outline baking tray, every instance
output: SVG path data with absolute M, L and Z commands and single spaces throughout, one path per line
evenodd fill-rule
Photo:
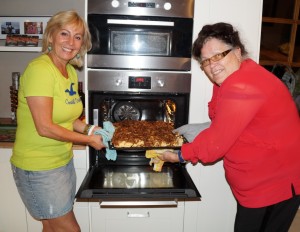
M 151 150 L 166 149 L 170 149 L 177 150 L 181 149 L 181 146 L 171 146 L 155 147 L 114 147 L 114 146 L 111 141 L 108 141 L 108 148 L 112 150 L 130 151 L 142 151 Z M 183 138 L 183 144 L 188 142 L 186 138 L 184 136 L 180 136 Z

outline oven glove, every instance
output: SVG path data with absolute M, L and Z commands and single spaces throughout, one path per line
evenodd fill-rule
M 103 140 L 103 143 L 106 147 L 106 153 L 105 155 L 107 160 L 111 160 L 115 161 L 117 157 L 117 153 L 116 150 L 113 150 L 109 149 L 108 142 L 109 140 L 110 142 L 113 136 L 113 132 L 114 134 L 115 129 L 112 123 L 108 121 L 104 121 L 106 122 L 103 122 L 103 129 L 97 130 L 96 130 L 94 134 L 98 134 L 102 136 Z
M 173 133 L 178 133 L 179 135 L 183 135 L 187 140 L 188 142 L 192 142 L 197 135 L 201 132 L 206 129 L 210 126 L 211 122 L 207 122 L 203 123 L 198 123 L 190 124 L 186 124 L 180 127 L 173 130 Z
M 161 149 L 159 150 L 147 150 L 145 156 L 147 157 L 145 158 L 150 158 L 150 160 L 149 165 L 152 166 L 153 164 L 153 170 L 157 172 L 161 172 L 164 163 L 165 162 L 156 157 L 166 151 L 173 151 L 169 149 Z

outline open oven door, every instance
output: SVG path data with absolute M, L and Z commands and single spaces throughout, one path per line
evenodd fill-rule
M 95 165 L 90 167 L 87 174 L 76 195 L 76 199 L 96 200 L 105 201 L 109 200 L 118 201 L 145 200 L 149 201 L 156 200 L 164 201 L 173 200 L 190 200 L 199 201 L 201 196 L 187 171 L 185 165 L 177 163 L 175 164 L 165 163 L 161 172 L 155 172 L 149 164 L 149 159 L 145 159 L 143 152 L 131 155 L 119 153 L 118 156 L 117 161 L 109 161 L 102 155 L 97 155 Z

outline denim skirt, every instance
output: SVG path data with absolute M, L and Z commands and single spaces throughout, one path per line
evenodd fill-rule
M 76 186 L 76 175 L 72 158 L 72 160 L 66 165 L 55 169 L 44 171 L 26 171 L 18 168 L 11 164 L 14 178 L 18 191 L 22 200 L 32 217 L 38 220 L 56 218 L 66 214 L 72 210 L 75 196 Z

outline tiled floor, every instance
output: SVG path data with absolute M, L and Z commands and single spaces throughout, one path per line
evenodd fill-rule
M 300 232 L 300 211 L 299 209 L 292 224 L 289 230 L 289 232 Z

